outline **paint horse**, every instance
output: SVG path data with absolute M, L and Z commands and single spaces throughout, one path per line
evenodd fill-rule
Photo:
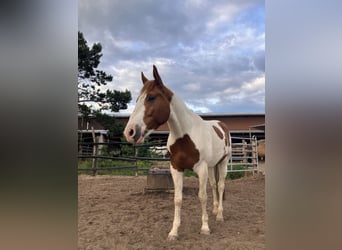
M 188 169 L 192 170 L 198 174 L 199 184 L 199 191 L 198 195 L 202 208 L 202 219 L 201 234 L 210 234 L 210 230 L 208 225 L 207 202 L 207 195 L 206 188 L 208 177 L 213 193 L 213 212 L 216 216 L 216 221 L 223 221 L 223 208 L 222 204 L 228 160 L 231 155 L 231 150 L 227 127 L 221 121 L 205 121 L 191 110 L 187 108 L 183 101 L 164 85 L 155 65 L 153 65 L 153 72 L 154 80 L 149 80 L 141 73 L 143 85 L 134 110 L 130 117 L 123 134 L 130 143 L 137 144 L 142 143 L 146 136 L 161 125 L 167 122 L 170 132 L 167 143 L 167 148 L 170 154 L 170 169 L 174 184 L 174 201 L 175 207 L 173 225 L 168 237 L 169 241 L 178 238 L 178 230 L 181 220 L 180 214 L 182 201 L 183 177 L 184 170 Z

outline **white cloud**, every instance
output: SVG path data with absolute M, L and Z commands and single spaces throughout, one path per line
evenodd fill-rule
M 187 107 L 193 111 L 197 113 L 210 113 L 211 111 L 208 107 L 200 105 L 194 105 L 190 103 L 186 102 L 185 102 Z
M 238 6 L 227 1 L 227 2 L 221 5 L 216 5 L 212 10 L 211 17 L 206 24 L 207 28 L 210 30 L 214 29 L 221 25 L 224 25 L 231 21 L 235 15 L 239 12 L 240 8 Z
M 258 77 L 248 82 L 244 82 L 241 88 L 243 90 L 241 91 L 251 92 L 264 91 L 265 89 L 265 75 Z
M 206 99 L 206 100 L 209 104 L 214 105 L 220 102 L 220 99 L 216 97 L 214 97 L 210 98 Z
M 259 0 L 232 0 L 228 2 L 224 0 L 211 1 L 205 0 L 187 0 L 161 1 L 157 4 L 153 1 L 133 1 L 105 0 L 99 1 L 79 0 L 79 26 L 89 44 L 100 41 L 103 46 L 103 55 L 100 66 L 105 72 L 113 75 L 113 82 L 108 84 L 108 88 L 121 90 L 130 89 L 133 99 L 128 110 L 120 112 L 131 111 L 141 88 L 140 72 L 143 71 L 148 78 L 152 78 L 152 64 L 157 65 L 160 74 L 165 84 L 178 95 L 196 112 L 238 112 L 243 109 L 252 112 L 264 112 L 265 81 L 264 69 L 265 34 L 263 22 L 264 2 Z
M 198 92 L 200 89 L 200 85 L 195 83 L 189 83 L 185 85 L 184 88 L 185 91 L 194 92 Z

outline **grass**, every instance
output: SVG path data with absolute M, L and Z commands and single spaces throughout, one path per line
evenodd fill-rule
M 135 162 L 118 160 L 102 159 L 98 159 L 97 164 L 97 174 L 102 175 L 114 175 L 131 176 L 135 175 L 137 169 L 133 168 L 110 169 L 105 169 L 111 167 L 115 168 L 126 167 L 135 167 Z M 83 168 L 88 169 L 90 170 L 79 170 L 78 173 L 81 174 L 92 174 L 92 162 L 91 158 L 86 160 L 79 160 L 78 163 L 78 168 Z M 139 172 L 139 175 L 146 175 L 147 173 L 146 169 L 148 169 L 152 166 L 152 162 L 148 161 L 142 161 L 138 160 L 137 163 L 137 168 Z
M 191 170 L 185 169 L 184 172 L 184 176 L 189 177 L 193 176 L 197 178 L 198 178 L 197 172 L 196 174 L 195 172 Z
M 227 174 L 226 179 L 237 179 L 242 177 L 245 176 L 245 172 L 230 172 L 228 173 Z M 196 176 L 194 177 L 198 178 L 198 176 L 195 172 L 186 169 L 184 172 L 184 176 L 188 177 L 192 176 Z M 237 165 L 232 167 L 233 170 L 245 170 L 248 168 L 244 165 Z
M 242 172 L 228 172 L 227 175 L 226 179 L 231 179 L 231 180 L 240 178 L 244 176 L 246 172 L 240 171 Z M 232 167 L 232 170 L 246 170 L 248 167 L 245 165 L 236 165 Z
M 118 160 L 102 159 L 98 159 L 97 164 L 98 168 L 97 173 L 99 175 L 108 175 L 129 176 L 133 176 L 137 173 L 135 168 L 126 169 L 128 168 L 116 169 L 104 169 L 110 167 L 131 167 L 135 166 L 135 162 L 126 161 Z M 88 170 L 79 170 L 78 173 L 81 174 L 88 174 L 88 175 L 92 174 L 92 161 L 93 160 L 89 159 L 84 160 L 78 160 L 78 168 L 84 168 Z M 147 175 L 147 170 L 150 169 L 153 163 L 152 161 L 146 161 L 138 160 L 137 163 L 138 175 Z M 226 179 L 236 179 L 240 178 L 244 176 L 246 172 L 228 172 Z M 184 172 L 184 176 L 188 177 L 193 176 L 197 178 L 199 177 L 195 172 L 186 169 Z M 234 165 L 232 170 L 245 170 L 248 168 L 244 165 Z

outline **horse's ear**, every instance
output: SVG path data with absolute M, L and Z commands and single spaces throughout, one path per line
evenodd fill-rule
M 144 85 L 148 80 L 143 73 L 142 71 L 141 74 L 141 78 Z
M 156 83 L 160 85 L 163 85 L 163 83 L 157 69 L 155 65 L 153 65 L 153 75 Z

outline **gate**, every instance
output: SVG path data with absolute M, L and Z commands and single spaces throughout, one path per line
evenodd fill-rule
M 232 153 L 228 167 L 228 172 L 252 172 L 253 174 L 258 171 L 258 159 L 257 144 L 257 140 L 256 136 L 248 137 L 242 137 L 230 136 L 230 142 L 232 149 Z
M 157 168 L 168 169 L 170 159 L 166 147 L 166 141 L 157 141 L 134 146 L 128 143 L 120 142 L 97 142 L 95 139 L 95 142 L 79 142 L 79 146 L 82 150 L 79 151 L 78 159 L 92 158 L 93 163 L 91 168 L 78 167 L 78 170 L 92 171 L 94 176 L 98 170 L 106 170 L 129 169 L 133 170 L 137 176 L 139 171 L 148 172 L 154 165 Z M 257 139 L 255 136 L 249 137 L 242 137 L 230 136 L 230 144 L 232 148 L 232 155 L 228 164 L 227 169 L 228 172 L 252 172 L 253 174 L 259 170 L 258 165 Z M 115 146 L 116 148 L 120 148 L 124 147 L 130 149 L 131 153 L 128 155 L 121 155 L 120 153 L 113 155 L 102 155 L 99 151 L 100 146 Z M 143 161 L 148 161 L 153 162 L 151 167 L 145 168 L 138 167 L 138 160 Z M 97 161 L 99 159 L 105 159 L 114 161 L 108 166 L 98 166 Z M 128 164 L 123 165 L 115 163 L 117 161 L 126 161 Z M 146 151 L 143 155 L 137 154 L 142 151 Z

